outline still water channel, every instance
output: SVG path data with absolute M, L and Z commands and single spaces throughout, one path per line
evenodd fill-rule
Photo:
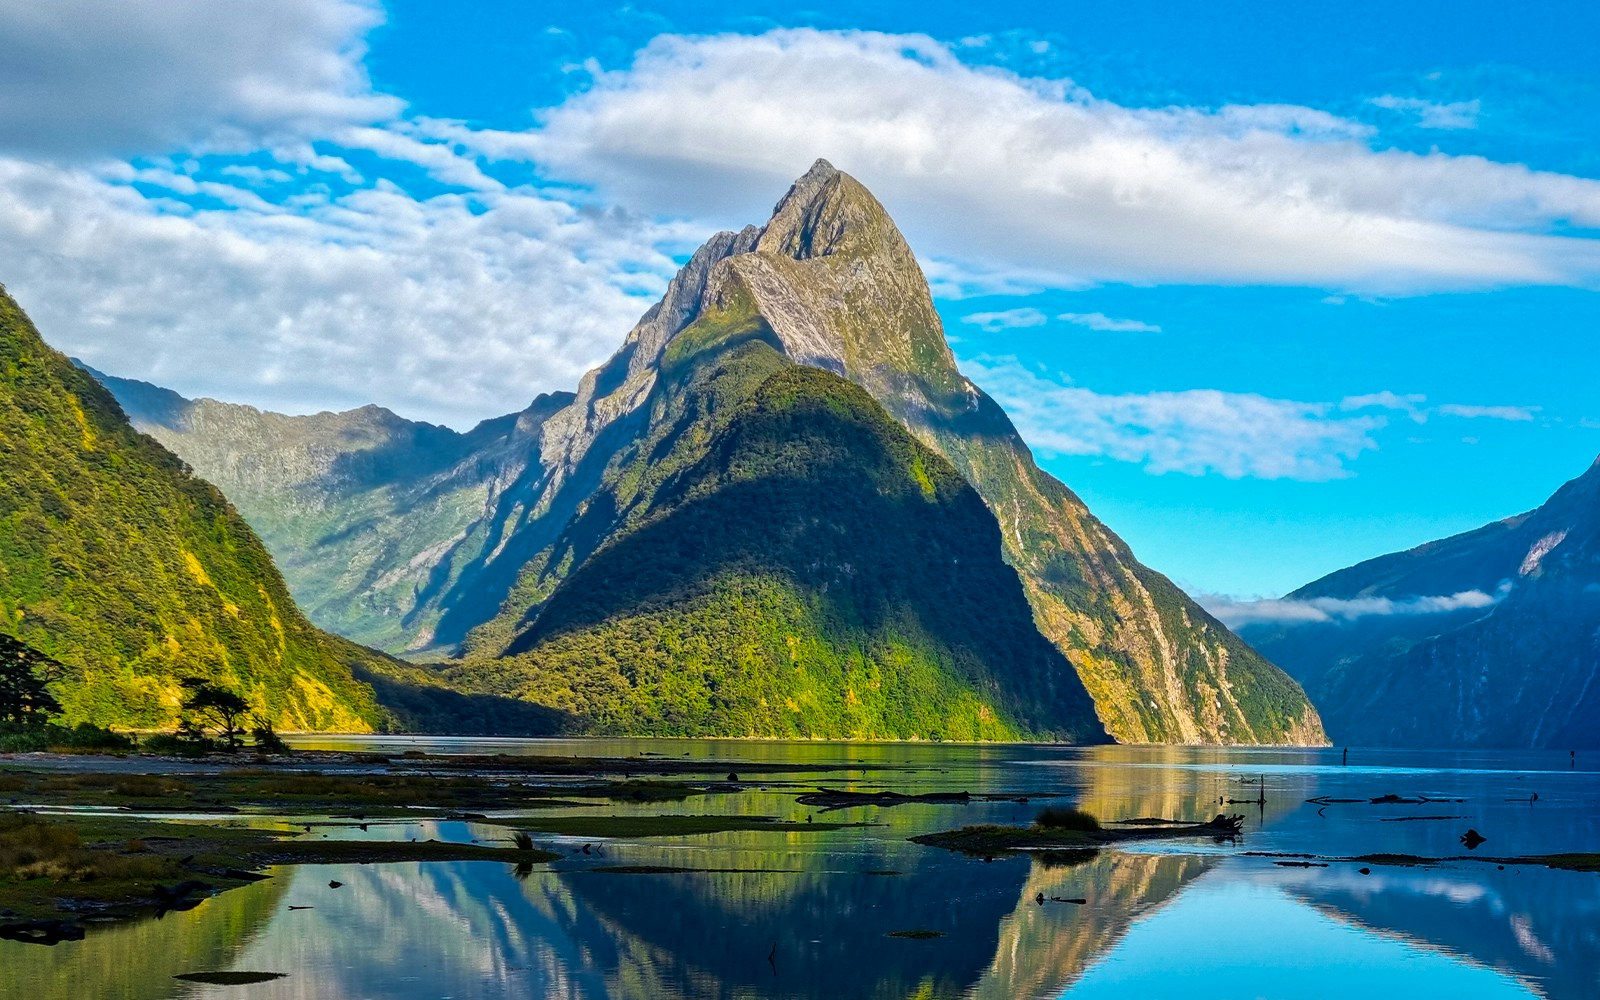
M 1600 763 L 1567 754 L 597 740 L 319 740 L 316 746 L 463 753 L 553 753 L 629 757 L 643 752 L 739 762 L 742 782 L 763 790 L 635 806 L 593 803 L 566 811 L 579 814 L 737 813 L 803 820 L 817 811 L 795 803 L 796 793 L 818 787 L 1023 794 L 1030 803 L 910 804 L 840 810 L 824 817 L 876 826 L 798 833 L 737 832 L 660 841 L 585 841 L 540 837 L 562 860 L 521 872 L 498 862 L 301 866 L 206 901 L 197 910 L 93 930 L 84 941 L 48 947 L 0 941 L 0 995 L 21 998 L 1600 998 L 1600 875 L 1468 860 L 1424 867 L 1326 861 L 1326 868 L 1282 865 L 1285 853 L 1325 859 L 1386 853 L 1453 858 L 1469 826 L 1489 839 L 1473 856 L 1600 851 Z M 906 838 L 980 822 L 1027 822 L 1042 805 L 1074 803 L 1102 818 L 1210 818 L 1222 798 L 1266 802 L 1224 807 L 1248 817 L 1239 843 L 1144 843 L 1105 850 L 1078 865 L 1050 865 L 1024 856 L 987 862 L 909 843 Z M 485 841 L 506 837 L 505 829 L 463 821 L 371 824 L 324 835 Z M 170 977 L 203 969 L 286 973 L 282 979 L 243 987 L 191 984 Z M 760 762 L 858 763 L 860 770 L 816 776 L 760 773 Z M 1317 805 L 1311 797 L 1369 799 L 1388 794 L 1453 802 Z M 643 865 L 697 870 L 665 873 L 616 873 L 599 868 Z

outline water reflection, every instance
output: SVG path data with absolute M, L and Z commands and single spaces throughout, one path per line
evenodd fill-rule
M 1350 866 L 1336 866 L 1318 874 L 1281 879 L 1286 892 L 1338 920 L 1409 941 L 1424 948 L 1466 958 L 1518 978 L 1555 997 L 1600 997 L 1600 888 L 1595 877 L 1525 866 L 1475 865 L 1470 867 L 1412 868 L 1380 868 L 1363 877 Z
M 45 1000 L 145 1000 L 188 994 L 170 977 L 190 971 L 233 967 L 240 953 L 268 927 L 280 906 L 284 885 L 270 879 L 211 899 L 195 910 L 167 913 L 163 918 L 92 928 L 85 941 L 51 947 L 0 941 L 0 996 Z
M 626 741 L 564 752 L 704 754 L 724 759 L 862 763 L 859 773 L 804 777 L 772 775 L 764 789 L 646 805 L 586 803 L 569 813 L 740 813 L 804 819 L 795 789 L 815 786 L 1028 793 L 1035 801 L 847 808 L 826 818 L 874 825 L 829 832 L 739 832 L 669 840 L 593 843 L 544 837 L 564 858 L 519 877 L 509 866 L 491 862 L 296 867 L 162 921 L 92 930 L 87 940 L 50 949 L 0 942 L 3 988 L 31 1000 L 241 996 L 240 988 L 176 983 L 171 974 L 214 968 L 288 973 L 287 978 L 247 988 L 249 997 L 837 998 L 1266 996 L 1449 995 L 1454 998 L 1600 995 L 1600 881 L 1591 875 L 1463 862 L 1432 868 L 1284 868 L 1244 850 L 1346 856 L 1376 851 L 1456 855 L 1459 830 L 1473 824 L 1504 854 L 1588 849 L 1596 843 L 1597 776 L 1527 755 L 1367 755 L 1359 766 L 1340 766 L 1336 751 L 1235 751 L 1158 748 L 915 747 Z M 909 835 L 968 823 L 1026 821 L 1047 795 L 1066 794 L 1102 817 L 1205 817 L 1224 808 L 1249 816 L 1243 845 L 1190 842 L 1107 851 L 1076 865 L 1051 867 L 1022 857 L 988 863 L 907 843 Z M 483 823 L 372 824 L 366 836 L 471 840 L 505 836 Z M 1386 807 L 1366 800 L 1389 792 L 1464 802 Z M 1315 796 L 1363 800 L 1324 807 L 1304 800 Z M 616 866 L 676 869 L 646 874 L 606 871 Z M 1537 808 L 1515 798 L 1538 786 Z M 1462 820 L 1416 820 L 1434 812 Z
M 1528 984 L 1473 962 L 1340 921 L 1300 903 L 1276 886 L 1247 880 L 1206 879 L 1181 895 L 1173 904 L 1134 926 L 1120 946 L 1090 968 L 1067 995 L 1076 1000 L 1186 1000 L 1198 996 L 1286 998 L 1345 1000 L 1352 997 L 1449 997 L 1453 1000 L 1508 1000 L 1541 996 Z

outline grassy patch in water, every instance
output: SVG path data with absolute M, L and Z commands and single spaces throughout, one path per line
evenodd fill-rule
M 1495 860 L 1503 864 L 1513 863 L 1518 864 L 1538 864 L 1552 869 L 1583 872 L 1600 872 L 1600 853 L 1566 853 L 1503 859 L 1482 859 Z
M 583 785 L 491 781 L 479 776 L 418 773 L 333 774 L 310 771 L 245 768 L 212 774 L 145 774 L 115 771 L 78 773 L 18 771 L 0 773 L 0 791 L 33 805 L 102 806 L 197 812 L 271 809 L 304 812 L 328 810 L 368 817 L 415 814 L 411 807 L 423 806 L 455 811 L 559 805 L 563 797 L 632 802 L 680 801 L 703 791 L 699 786 L 674 781 L 612 780 Z
M 869 824 L 783 821 L 772 817 L 745 816 L 653 815 L 595 816 L 568 816 L 558 816 L 494 820 L 497 824 L 534 832 L 567 836 L 623 839 L 701 835 L 740 831 L 783 833 L 821 832 Z
M 886 936 L 896 938 L 918 940 L 924 940 L 938 938 L 944 936 L 944 932 L 930 929 L 906 929 L 887 932 Z
M 488 860 L 519 864 L 543 863 L 560 856 L 546 851 L 435 842 L 340 841 L 284 839 L 275 831 L 228 826 L 170 823 L 120 816 L 49 817 L 0 813 L 0 911 L 11 911 L 1 922 L 58 918 L 67 913 L 99 912 L 114 915 L 182 908 L 180 903 L 251 882 L 249 870 L 272 864 Z M 205 887 L 174 898 L 170 887 L 189 881 L 203 882 Z
M 157 908 L 161 903 L 155 888 L 196 878 L 196 871 L 183 863 L 184 857 L 192 855 L 191 864 L 215 863 L 220 871 L 232 866 L 225 857 L 210 853 L 200 857 L 201 845 L 189 842 L 182 827 L 111 817 L 96 817 L 82 822 L 51 819 L 23 814 L 0 814 L 0 911 L 10 911 L 9 921 L 59 917 L 62 910 L 95 909 L 132 910 Z M 241 880 L 204 874 L 205 881 L 219 889 L 243 884 Z M 204 830 L 208 837 L 217 831 Z
M 497 860 L 513 863 L 541 863 L 557 859 L 561 855 L 538 849 L 490 847 L 478 844 L 441 842 L 281 840 L 263 843 L 242 853 L 251 865 L 348 862 L 360 864 L 417 861 Z

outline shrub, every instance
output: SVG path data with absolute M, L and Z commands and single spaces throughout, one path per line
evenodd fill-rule
M 40 752 L 48 750 L 71 752 L 100 751 L 125 751 L 132 748 L 133 742 L 129 737 L 86 723 L 80 723 L 75 728 L 54 724 L 26 724 L 0 723 L 0 752 Z
M 185 756 L 202 756 L 220 749 L 217 743 L 203 736 L 189 732 L 155 733 L 144 738 L 141 745 L 143 750 L 152 754 Z
M 290 746 L 276 733 L 269 720 L 257 717 L 251 730 L 251 734 L 255 748 L 258 753 L 281 755 L 290 753 Z
M 1073 807 L 1048 807 L 1040 811 L 1035 818 L 1035 826 L 1048 829 L 1087 832 L 1098 832 L 1102 827 L 1097 819 L 1089 813 Z

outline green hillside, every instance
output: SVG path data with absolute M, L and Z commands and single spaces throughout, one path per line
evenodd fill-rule
M 70 672 L 57 691 L 68 721 L 151 728 L 174 723 L 181 696 L 179 678 L 202 677 L 238 690 L 273 724 L 285 730 L 370 730 L 387 719 L 369 687 L 351 677 L 350 664 L 364 660 L 365 650 L 320 634 L 299 614 L 266 550 L 222 495 L 156 442 L 133 430 L 109 392 L 44 343 L 16 302 L 0 289 L 0 628 L 61 662 Z
M 546 565 L 576 564 L 569 574 L 532 578 L 531 613 L 508 601 L 508 614 L 473 637 L 483 652 L 505 651 L 501 660 L 467 662 L 452 672 L 461 680 L 572 711 L 591 729 L 604 732 L 877 738 L 1004 739 L 1041 736 L 1092 742 L 1105 738 L 1071 665 L 1035 630 L 1020 581 L 1000 557 L 998 527 L 981 500 L 949 464 L 911 437 L 860 388 L 825 371 L 795 366 L 771 348 L 758 324 L 744 324 L 736 309 L 708 316 L 683 336 L 702 351 L 667 369 L 671 378 L 652 411 L 652 433 L 633 462 L 617 466 L 587 509 L 543 560 Z M 543 601 L 536 591 L 556 579 Z

